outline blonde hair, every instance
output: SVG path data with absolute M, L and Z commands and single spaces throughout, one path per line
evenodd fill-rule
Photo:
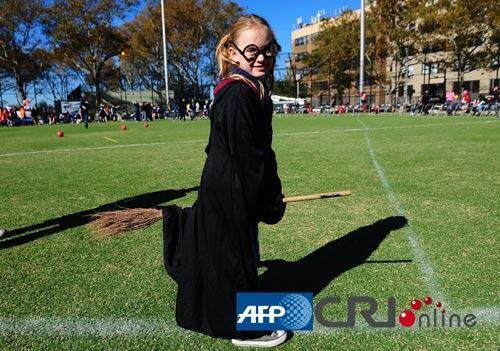
M 247 78 L 240 74 L 231 73 L 231 67 L 238 66 L 237 62 L 231 60 L 229 53 L 230 42 L 235 41 L 243 30 L 260 26 L 266 27 L 272 40 L 276 40 L 274 32 L 267 21 L 263 18 L 254 14 L 250 14 L 239 17 L 230 27 L 228 33 L 223 36 L 219 42 L 216 49 L 216 57 L 218 62 L 220 79 L 224 79 L 229 77 L 244 81 L 251 86 L 255 85 Z M 274 69 L 275 61 L 273 61 L 271 69 L 264 75 L 264 81 L 270 91 L 272 91 L 274 84 Z M 264 98 L 264 84 L 259 80 L 260 99 Z

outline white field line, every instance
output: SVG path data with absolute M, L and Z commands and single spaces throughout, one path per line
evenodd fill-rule
M 444 123 L 438 123 L 417 125 L 405 126 L 396 126 L 380 127 L 368 128 L 369 131 L 380 130 L 403 129 L 426 128 L 438 126 L 444 126 L 451 125 L 455 126 L 460 125 L 469 125 L 480 124 L 495 123 L 499 121 L 495 120 L 487 120 L 489 121 L 466 122 Z M 286 136 L 316 134 L 324 134 L 342 132 L 365 131 L 367 128 L 353 128 L 349 129 L 345 129 L 331 130 L 321 131 L 301 132 L 279 133 L 275 134 L 278 136 Z
M 189 336 L 192 332 L 178 327 L 173 320 L 167 320 L 159 318 L 142 319 L 116 318 L 85 318 L 57 317 L 0 317 L 0 335 L 62 336 L 73 337 L 83 336 L 102 337 L 111 337 L 172 336 L 178 337 Z M 315 320 L 313 334 L 348 333 L 361 332 L 365 333 L 384 332 L 402 333 L 406 328 L 399 326 L 397 319 L 395 328 L 370 328 L 358 313 L 355 328 L 329 328 L 322 326 Z M 500 324 L 500 309 L 496 307 L 480 307 L 457 311 L 447 310 L 448 316 L 456 312 L 461 318 L 463 324 L 463 317 L 467 314 L 475 314 L 477 323 L 472 329 L 482 326 L 496 326 Z M 441 327 L 412 327 L 412 332 L 425 330 L 446 329 Z M 297 331 L 297 333 L 307 335 L 309 331 Z M 445 327 L 449 331 L 455 328 Z M 339 316 L 339 321 L 346 316 Z
M 147 146 L 154 146 L 174 144 L 199 143 L 207 142 L 208 138 L 206 139 L 199 139 L 175 141 L 171 141 L 148 143 L 141 143 L 92 147 L 73 148 L 61 149 L 42 150 L 10 153 L 0 154 L 0 157 L 22 156 L 27 155 L 72 152 L 84 151 L 105 150 L 112 149 L 129 148 Z M 493 123 L 499 122 L 496 120 L 487 120 L 489 121 L 467 122 L 445 123 L 424 124 L 420 125 L 406 126 L 378 127 L 370 128 L 370 131 L 380 130 L 403 129 L 425 128 L 441 126 L 448 126 L 469 125 Z M 276 133 L 275 136 L 284 136 L 307 135 L 321 134 L 338 133 L 363 131 L 366 129 L 360 128 L 352 128 L 350 129 L 342 129 L 321 131 L 299 132 L 290 132 Z
M 406 235 L 419 268 L 422 274 L 422 277 L 426 284 L 430 294 L 433 298 L 436 297 L 436 300 L 440 300 L 444 305 L 450 307 L 446 295 L 439 286 L 433 269 L 425 252 L 420 243 L 417 235 L 410 222 L 404 228 Z M 358 118 L 355 119 L 364 127 L 364 136 L 372 162 L 376 170 L 383 187 L 390 202 L 395 209 L 398 215 L 407 217 L 404 208 L 403 204 L 395 193 L 385 175 L 384 170 L 377 160 L 375 153 L 368 135 L 368 129 L 364 123 Z

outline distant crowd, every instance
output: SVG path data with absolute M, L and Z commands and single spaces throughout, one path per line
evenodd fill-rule
M 174 101 L 166 108 L 159 105 L 144 101 L 140 103 L 136 101 L 130 109 L 125 106 L 106 104 L 104 103 L 99 105 L 95 113 L 89 113 L 89 102 L 82 98 L 78 108 L 71 111 L 66 109 L 57 114 L 53 107 L 45 107 L 38 109 L 32 109 L 24 106 L 6 106 L 0 109 L 0 126 L 10 126 L 54 124 L 73 123 L 78 124 L 83 123 L 87 127 L 88 123 L 97 122 L 103 122 L 123 120 L 150 121 L 169 118 L 173 120 L 184 121 L 188 118 L 192 120 L 199 118 L 208 118 L 209 110 L 214 102 L 210 100 L 193 100 L 183 99 L 178 102 Z
M 124 120 L 149 121 L 168 118 L 177 121 L 193 120 L 199 118 L 208 118 L 213 101 L 209 100 L 182 99 L 178 101 L 172 101 L 167 108 L 146 101 L 133 103 L 130 112 L 126 106 L 107 104 L 100 104 L 95 113 L 89 114 L 89 103 L 82 98 L 78 109 L 71 111 L 66 110 L 56 115 L 53 107 L 48 108 L 34 109 L 29 108 L 29 102 L 17 107 L 7 106 L 0 108 L 0 126 L 40 125 L 44 124 L 83 123 L 87 128 L 89 123 Z M 498 115 L 500 109 L 499 92 L 498 87 L 494 87 L 490 95 L 479 94 L 473 99 L 467 89 L 462 90 L 460 97 L 457 92 L 450 90 L 446 93 L 446 99 L 444 103 L 439 103 L 439 99 L 431 98 L 428 91 L 424 91 L 421 97 L 413 104 L 392 105 L 388 104 L 377 105 L 373 103 L 369 104 L 367 94 L 363 92 L 360 97 L 360 104 L 339 103 L 333 98 L 331 105 L 318 106 L 313 108 L 310 103 L 301 104 L 291 103 L 275 104 L 274 113 L 291 114 L 326 113 L 331 114 L 357 113 L 361 112 L 377 114 L 384 112 L 408 112 L 412 114 L 428 115 L 438 113 L 445 113 L 449 115 L 466 114 L 477 116 L 488 114 Z
M 476 98 L 472 100 L 470 92 L 465 88 L 462 92 L 460 97 L 457 92 L 450 90 L 446 92 L 446 99 L 444 104 L 439 104 L 431 99 L 428 91 L 425 91 L 421 98 L 418 101 L 411 109 L 411 113 L 414 114 L 420 113 L 426 115 L 436 111 L 445 111 L 448 115 L 463 114 L 468 114 L 478 116 L 483 114 L 498 113 L 499 105 L 499 91 L 498 87 L 494 87 L 491 95 L 478 94 Z

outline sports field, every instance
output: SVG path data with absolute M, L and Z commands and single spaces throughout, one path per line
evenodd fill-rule
M 289 204 L 283 220 L 275 226 L 260 225 L 261 256 L 267 268 L 261 267 L 262 277 L 279 289 L 294 288 L 315 293 L 315 301 L 328 296 L 340 296 L 342 304 L 330 306 L 326 312 L 331 320 L 346 320 L 346 301 L 350 296 L 369 295 L 379 302 L 379 319 L 387 318 L 387 297 L 396 297 L 396 314 L 410 308 L 410 300 L 430 296 L 449 313 L 476 315 L 477 324 L 472 327 L 401 327 L 381 329 L 368 327 L 358 312 L 355 329 L 325 328 L 315 322 L 314 332 L 297 332 L 280 350 L 498 350 L 500 346 L 499 226 L 500 210 L 500 120 L 490 117 L 430 117 L 350 115 L 342 117 L 318 116 L 283 116 L 274 118 L 274 145 L 285 196 L 351 189 L 353 196 Z M 234 349 L 229 340 L 218 340 L 182 330 L 175 325 L 174 314 L 176 286 L 164 270 L 162 260 L 161 224 L 104 241 L 95 240 L 86 225 L 88 213 L 117 207 L 152 207 L 169 202 L 188 207 L 194 202 L 204 161 L 209 124 L 207 120 L 179 122 L 151 122 L 147 129 L 141 123 L 129 122 L 127 131 L 120 131 L 119 123 L 93 124 L 87 131 L 80 125 L 44 126 L 0 129 L 0 228 L 8 229 L 7 237 L 0 241 L 0 350 L 78 350 L 99 349 L 122 350 L 201 350 Z M 62 139 L 55 135 L 59 127 L 66 133 Z

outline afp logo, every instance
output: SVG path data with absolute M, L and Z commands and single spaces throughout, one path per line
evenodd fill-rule
M 312 293 L 300 293 L 295 292 L 291 293 L 237 293 L 237 301 L 236 322 L 237 330 L 241 331 L 246 330 L 312 330 L 313 326 L 313 314 Z

